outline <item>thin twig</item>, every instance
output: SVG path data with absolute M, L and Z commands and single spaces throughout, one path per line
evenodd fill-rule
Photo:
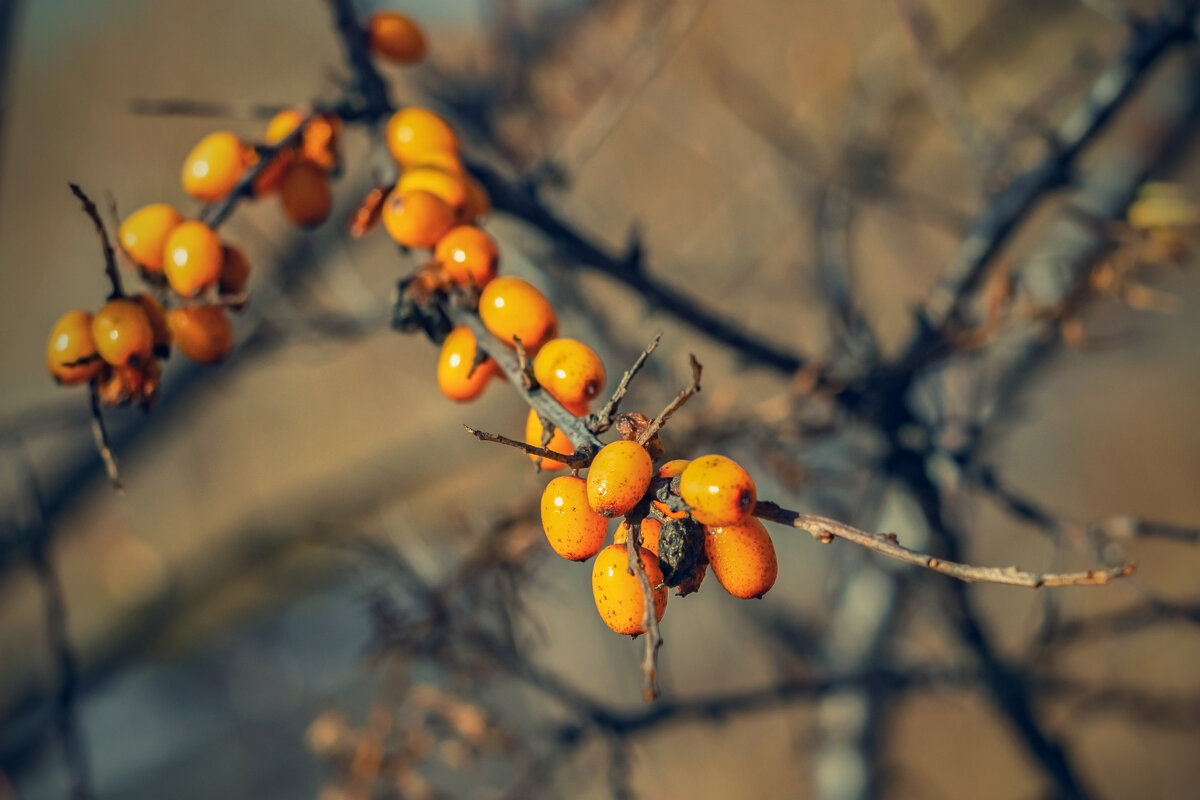
M 509 446 L 538 457 L 560 461 L 575 469 L 584 469 L 591 463 L 591 455 L 578 453 L 564 454 L 542 447 L 533 445 L 498 434 L 483 431 L 464 425 L 467 431 L 481 441 L 493 442 Z
M 653 588 L 641 557 L 641 522 L 645 515 L 645 503 L 641 507 L 630 514 L 626 520 L 629 530 L 626 540 L 629 573 L 637 578 L 643 596 L 643 614 L 642 625 L 645 636 L 644 652 L 642 666 L 644 676 L 643 697 L 646 702 L 652 702 L 660 696 L 658 684 L 658 654 L 663 642 L 657 616 L 657 607 Z
M 649 424 L 638 438 L 638 442 L 644 446 L 654 438 L 669 418 L 693 396 L 700 391 L 700 382 L 703 368 L 694 355 L 689 354 L 692 371 L 692 382 L 690 386 L 680 392 Z
M 75 197 L 80 200 L 84 210 L 93 223 L 101 243 L 105 264 L 105 272 L 111 284 L 111 292 L 108 299 L 120 298 L 125 296 L 117 264 L 114 250 L 109 240 L 105 227 L 95 204 L 81 188 L 76 183 L 69 183 L 70 188 Z
M 91 417 L 91 427 L 96 448 L 105 466 L 106 472 L 115 491 L 119 494 L 123 493 L 124 489 L 115 456 L 112 451 L 106 426 L 103 419 L 97 385 L 93 382 L 89 386 Z
M 1020 570 L 1015 567 L 983 567 L 941 559 L 929 554 L 911 550 L 899 544 L 894 534 L 873 534 L 829 518 L 787 510 L 772 502 L 759 501 L 754 510 L 754 515 L 767 520 L 808 532 L 814 538 L 825 543 L 839 538 L 897 560 L 925 568 L 965 582 L 982 582 L 1036 588 L 1059 586 L 1086 586 L 1103 585 L 1115 579 L 1131 575 L 1135 570 L 1135 564 L 1129 563 L 1112 568 L 1094 569 L 1068 573 L 1036 573 Z
M 593 415 L 589 426 L 593 433 L 600 434 L 611 428 L 620 403 L 626 394 L 632 380 L 643 367 L 660 342 L 662 334 L 658 332 L 639 355 L 632 365 L 623 375 L 621 380 L 613 394 L 602 409 Z

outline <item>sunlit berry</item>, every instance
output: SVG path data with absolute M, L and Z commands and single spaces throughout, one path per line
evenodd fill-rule
M 655 477 L 670 479 L 679 476 L 691 461 L 684 459 L 676 459 L 664 463 L 657 471 Z M 655 500 L 652 505 L 666 517 L 674 519 L 681 519 L 687 515 L 687 510 L 671 511 L 667 503 Z
M 97 354 L 92 332 L 93 315 L 83 310 L 73 310 L 60 317 L 53 326 L 47 343 L 46 362 L 49 372 L 60 383 L 69 385 L 87 382 L 105 369 L 105 363 Z
M 710 526 L 705 529 L 705 552 L 715 575 L 720 583 L 730 594 L 742 598 L 757 598 L 766 593 L 775 583 L 778 571 L 777 557 L 770 536 L 762 522 L 752 515 L 739 522 L 723 526 Z
M 587 481 L 588 499 L 593 510 L 606 517 L 622 516 L 634 508 L 646 492 L 654 472 L 650 455 L 643 446 L 633 441 L 622 440 L 605 445 L 594 458 L 588 471 Z
M 745 518 L 752 512 L 756 502 L 756 488 L 753 480 L 744 468 L 729 458 L 718 455 L 705 455 L 691 461 L 680 475 L 680 495 L 685 503 L 691 507 L 690 513 L 699 522 L 708 526 L 733 524 Z
M 169 204 L 159 203 L 142 207 L 128 216 L 118 227 L 118 239 L 122 248 L 134 262 L 147 270 L 156 272 L 162 270 L 164 246 L 167 236 L 182 220 L 181 213 Z
M 184 191 L 191 196 L 206 202 L 212 202 L 222 199 L 234 188 L 243 175 L 247 166 L 253 159 L 253 152 L 235 135 L 227 131 L 220 131 L 209 134 L 194 146 L 185 159 L 181 176 Z
M 225 309 L 219 306 L 195 306 L 171 309 L 168 313 L 168 322 L 175 343 L 184 354 L 197 363 L 213 363 L 226 357 L 233 350 L 234 340 L 232 326 Z
M 541 447 L 565 455 L 570 455 L 574 453 L 574 447 L 569 438 L 560 428 L 556 428 L 548 442 L 543 442 L 544 426 L 536 410 L 530 409 L 527 419 L 525 441 L 529 444 Z M 555 459 L 543 458 L 530 454 L 528 458 L 540 465 L 541 469 L 549 471 L 557 471 L 568 466 L 563 462 Z M 587 407 L 567 409 L 577 416 L 581 416 L 587 413 Z
M 640 524 L 640 545 L 658 556 L 662 522 L 647 516 Z M 614 537 L 614 544 L 625 544 L 629 531 L 628 521 L 623 520 L 616 530 Z
M 305 112 L 299 109 L 292 108 L 283 110 L 274 115 L 268 124 L 264 136 L 265 144 L 272 146 L 277 145 L 293 133 L 301 126 L 307 116 Z
M 143 364 L 151 358 L 154 345 L 154 332 L 145 311 L 139 303 L 130 299 L 119 298 L 108 301 L 92 319 L 92 337 L 98 354 L 110 365 L 118 366 Z
M 396 185 L 396 192 L 402 195 L 409 192 L 419 190 L 426 191 L 440 198 L 453 208 L 457 217 L 457 209 L 462 206 L 466 198 L 466 188 L 464 180 L 460 174 L 432 167 L 411 167 L 404 170 Z
M 164 246 L 164 270 L 169 284 L 174 291 L 185 297 L 193 296 L 219 280 L 222 258 L 222 245 L 216 232 L 202 222 L 189 220 L 179 224 L 169 233 Z
M 394 113 L 387 123 L 386 140 L 390 151 L 395 160 L 403 166 L 408 166 L 418 161 L 429 151 L 457 153 L 459 147 L 457 136 L 452 128 L 442 117 L 424 108 L 409 106 Z
M 645 599 L 639 579 L 629 572 L 629 562 L 625 544 L 613 544 L 601 550 L 593 566 L 592 579 L 593 594 L 598 612 L 607 626 L 618 634 L 636 635 L 644 632 Z M 639 548 L 639 554 L 653 591 L 656 619 L 661 620 L 667 604 L 667 592 L 655 555 L 645 548 Z
M 418 62 L 424 57 L 426 50 L 426 40 L 422 29 L 408 16 L 395 12 L 377 12 L 370 17 L 367 24 L 368 42 L 371 50 L 389 60 L 404 65 L 410 65 Z
M 279 188 L 280 199 L 285 216 L 295 224 L 301 227 L 312 228 L 326 220 L 331 212 L 333 200 L 330 180 L 325 170 L 317 164 L 307 159 L 300 159 L 291 164 L 284 175 Z
M 500 276 L 485 285 L 479 300 L 479 314 L 487 329 L 505 343 L 513 347 L 515 336 L 519 338 L 526 352 L 532 355 L 546 342 L 555 336 L 557 329 L 557 318 L 549 302 L 541 292 L 525 281 L 511 276 Z
M 468 327 L 458 327 L 449 333 L 443 342 L 437 365 L 437 383 L 442 392 L 451 399 L 460 402 L 472 400 L 479 396 L 496 373 L 498 367 L 490 357 L 476 363 L 477 345 L 473 332 Z
M 555 338 L 543 345 L 533 360 L 534 377 L 542 387 L 561 403 L 566 404 L 586 403 L 596 397 L 603 388 L 606 380 L 604 365 L 599 357 L 591 348 L 579 341 L 567 338 Z
M 437 243 L 455 224 L 455 213 L 452 207 L 440 198 L 425 191 L 417 190 L 403 194 L 393 191 L 384 202 L 381 216 L 385 229 L 396 242 L 409 248 L 433 248 Z
M 608 520 L 592 511 L 588 505 L 585 481 L 575 476 L 561 476 L 553 479 L 547 484 L 541 499 L 541 518 L 543 527 L 552 549 L 561 556 L 570 560 L 581 561 L 590 558 L 602 549 L 607 535 Z
M 472 284 L 479 288 L 486 286 L 496 275 L 499 252 L 498 246 L 489 234 L 474 225 L 460 225 L 450 230 L 439 240 L 435 249 L 435 257 L 448 277 L 455 282 L 463 285 Z

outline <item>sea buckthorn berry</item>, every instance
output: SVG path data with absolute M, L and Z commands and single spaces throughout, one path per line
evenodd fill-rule
M 279 112 L 269 121 L 264 137 L 266 144 L 273 146 L 278 144 L 294 132 L 304 121 L 306 113 L 299 109 L 286 109 Z
M 461 160 L 457 152 L 445 150 L 428 150 L 417 153 L 406 167 L 411 169 L 426 168 L 432 168 L 458 175 L 464 179 L 464 185 L 470 180 L 464 169 Z
M 759 598 L 775 584 L 778 571 L 777 557 L 770 536 L 762 522 L 751 516 L 740 522 L 729 525 L 707 527 L 705 535 L 705 553 L 719 582 L 730 594 L 742 598 Z
M 495 276 L 499 257 L 499 249 L 491 236 L 481 229 L 472 225 L 460 225 L 450 230 L 439 240 L 435 249 L 435 257 L 448 277 L 455 282 L 464 285 L 472 283 L 479 288 L 486 286 Z
M 572 475 L 553 478 L 547 485 L 541 498 L 541 517 L 543 528 L 552 548 L 559 555 L 572 561 L 582 561 L 592 557 L 602 549 L 607 535 L 608 520 L 592 511 L 588 505 L 585 481 Z
M 680 476 L 690 462 L 686 459 L 675 459 L 665 463 L 660 467 L 655 476 L 657 478 L 671 479 Z M 672 519 L 681 519 L 687 516 L 687 510 L 672 511 L 666 503 L 656 500 L 652 504 L 663 515 Z
M 329 178 L 324 168 L 308 159 L 300 159 L 289 166 L 278 191 L 285 216 L 295 224 L 302 227 L 310 228 L 320 224 L 328 217 L 332 208 L 333 197 Z
M 616 633 L 627 635 L 636 635 L 644 632 L 643 619 L 645 611 L 644 596 L 638 578 L 629 572 L 629 562 L 625 544 L 612 544 L 600 551 L 594 564 L 592 575 L 593 594 L 597 609 L 606 625 Z M 667 589 L 662 583 L 662 576 L 655 555 L 645 548 L 639 548 L 640 556 L 653 591 L 656 617 L 660 621 L 667 605 Z
M 150 359 L 154 345 L 154 333 L 149 320 L 141 305 L 133 300 L 119 298 L 108 301 L 92 319 L 92 337 L 98 354 L 108 363 L 114 366 L 135 365 L 144 363 Z
M 651 552 L 657 557 L 659 553 L 659 546 L 662 523 L 657 520 L 647 517 L 640 523 L 640 545 Z M 614 535 L 614 544 L 625 544 L 629 531 L 628 521 L 623 520 L 618 527 Z
M 82 310 L 72 310 L 58 319 L 52 329 L 47 343 L 46 360 L 48 370 L 59 383 L 70 385 L 86 382 L 105 369 L 105 363 L 97 354 L 92 332 L 93 317 L 89 312 Z
M 194 306 L 172 309 L 168 314 L 168 323 L 176 344 L 183 353 L 197 363 L 213 363 L 222 359 L 232 351 L 234 342 L 233 330 L 225 309 L 219 306 Z
M 164 270 L 169 284 L 174 291 L 185 297 L 193 296 L 219 280 L 222 258 L 222 245 L 216 233 L 202 222 L 189 220 L 178 224 L 167 237 L 164 247 Z
M 680 495 L 686 504 L 691 507 L 690 513 L 699 522 L 707 526 L 732 524 L 745 518 L 752 512 L 756 502 L 756 488 L 752 479 L 745 469 L 732 460 L 721 455 L 706 455 L 693 460 L 683 471 L 680 477 Z
M 634 508 L 646 492 L 654 472 L 650 456 L 644 447 L 636 442 L 623 440 L 608 444 L 597 453 L 589 469 L 587 478 L 588 500 L 593 510 L 606 517 L 622 516 Z
M 336 115 L 319 115 L 310 120 L 305 127 L 302 135 L 301 152 L 303 158 L 314 163 L 326 171 L 334 171 L 339 165 L 339 139 L 342 123 Z
M 548 300 L 532 285 L 518 278 L 503 275 L 489 282 L 482 292 L 479 303 L 479 315 L 488 330 L 509 346 L 513 346 L 514 337 L 519 337 L 526 352 L 532 355 L 546 342 L 555 336 L 557 329 L 556 315 Z
M 369 46 L 372 51 L 391 61 L 401 64 L 408 65 L 417 63 L 424 57 L 426 50 L 426 41 L 422 29 L 408 16 L 395 12 L 377 12 L 368 19 L 367 29 Z
M 557 338 L 547 342 L 537 353 L 532 364 L 534 377 L 542 387 L 561 403 L 566 404 L 586 403 L 597 396 L 603 387 L 606 380 L 605 368 L 599 356 L 588 346 L 576 340 L 567 338 Z
M 422 190 L 416 190 L 403 194 L 393 191 L 383 203 L 382 221 L 389 234 L 397 243 L 409 248 L 433 248 L 437 243 L 455 224 L 455 213 L 452 207 L 439 197 Z
M 250 264 L 240 249 L 231 245 L 225 244 L 222 248 L 222 258 L 218 282 L 219 293 L 227 295 L 235 295 L 244 293 L 250 273 Z
M 241 178 L 247 166 L 253 159 L 253 150 L 245 145 L 237 136 L 227 131 L 219 131 L 209 134 L 194 146 L 185 159 L 181 175 L 184 191 L 191 196 L 206 202 L 218 201 L 230 192 Z
M 393 158 L 404 167 L 416 163 L 429 151 L 458 153 L 458 139 L 453 129 L 442 117 L 427 109 L 410 106 L 395 112 L 387 123 L 386 141 Z
M 526 443 L 541 447 L 566 455 L 574 454 L 574 447 L 569 438 L 560 428 L 556 428 L 548 443 L 543 442 L 544 427 L 540 418 L 535 409 L 530 409 L 526 426 Z M 557 471 L 567 466 L 564 462 L 553 459 L 543 458 L 530 453 L 529 458 L 540 465 L 541 469 L 549 471 Z M 587 407 L 567 409 L 576 416 L 581 416 L 587 413 Z
M 161 271 L 163 267 L 164 244 L 168 235 L 182 220 L 181 214 L 171 205 L 160 203 L 146 206 L 130 214 L 118 227 L 118 239 L 123 250 L 140 266 L 151 271 Z
M 156 356 L 163 358 L 170 354 L 171 334 L 164 309 L 154 296 L 148 293 L 140 293 L 132 298 L 142 309 L 146 316 L 151 328 L 153 336 L 153 351 Z
M 448 334 L 442 345 L 437 367 L 437 383 L 442 392 L 451 399 L 460 402 L 472 400 L 480 395 L 497 370 L 495 362 L 489 357 L 476 365 L 477 343 L 473 333 L 468 327 L 458 327 Z
M 440 198 L 457 211 L 466 200 L 466 188 L 464 180 L 460 174 L 432 167 L 412 167 L 404 170 L 396 184 L 396 192 L 402 195 L 415 190 L 426 191 Z
M 491 201 L 486 191 L 478 181 L 468 175 L 465 180 L 467 191 L 467 198 L 460 211 L 460 219 L 464 222 L 473 222 L 491 211 Z

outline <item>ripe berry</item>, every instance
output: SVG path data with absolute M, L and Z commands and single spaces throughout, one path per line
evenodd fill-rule
M 194 306 L 172 309 L 168 314 L 168 323 L 176 344 L 183 353 L 197 363 L 213 363 L 222 359 L 232 351 L 234 342 L 232 327 L 224 308 L 217 306 Z
M 676 459 L 664 463 L 657 472 L 655 477 L 670 479 L 681 475 L 683 471 L 691 462 L 686 459 Z M 656 500 L 652 502 L 655 508 L 666 517 L 673 519 L 681 519 L 687 516 L 688 511 L 672 511 L 666 503 Z
M 564 558 L 575 561 L 582 561 L 590 558 L 601 550 L 607 535 L 608 520 L 592 511 L 588 506 L 585 483 L 581 478 L 570 476 L 561 476 L 553 479 L 547 484 L 541 500 L 541 517 L 543 528 L 554 551 Z
M 89 312 L 82 310 L 73 310 L 60 317 L 53 326 L 47 343 L 46 358 L 47 368 L 58 383 L 70 385 L 86 382 L 100 373 L 105 367 L 105 363 L 97 354 L 92 332 L 93 317 Z
M 495 362 L 489 357 L 476 365 L 475 361 L 477 349 L 475 336 L 468 327 L 458 327 L 449 333 L 443 343 L 437 366 L 437 383 L 442 392 L 451 399 L 460 402 L 472 400 L 480 395 L 497 370 Z
M 613 544 L 600 551 L 594 564 L 592 576 L 593 594 L 598 611 L 606 625 L 616 633 L 630 635 L 643 634 L 644 598 L 640 583 L 635 575 L 630 574 L 626 545 Z M 656 618 L 661 620 L 667 603 L 667 590 L 662 581 L 662 574 L 654 554 L 645 548 L 639 548 L 641 559 L 653 590 Z
M 383 203 L 382 218 L 384 227 L 395 241 L 404 246 L 412 248 L 433 248 L 437 243 L 455 224 L 455 213 L 452 207 L 440 198 L 425 191 L 416 190 L 402 195 L 393 191 Z
M 411 167 L 404 170 L 397 183 L 395 191 L 401 195 L 418 190 L 426 191 L 445 201 L 456 213 L 466 200 L 467 192 L 465 182 L 460 174 L 434 167 Z
M 777 557 L 770 536 L 762 522 L 751 516 L 740 522 L 728 525 L 707 527 L 705 535 L 705 553 L 720 584 L 731 594 L 741 598 L 759 598 L 775 584 L 778 571 Z
M 227 295 L 237 295 L 245 291 L 250 271 L 250 266 L 245 256 L 239 248 L 227 244 L 222 246 L 222 259 L 218 281 L 219 293 Z
M 301 159 L 291 164 L 284 175 L 279 188 L 281 202 L 285 215 L 297 226 L 309 228 L 314 227 L 327 219 L 332 208 L 332 191 L 328 175 L 322 167 L 308 159 Z
M 650 551 L 657 557 L 659 553 L 659 546 L 662 523 L 648 516 L 640 523 L 640 543 L 642 547 Z M 618 527 L 614 536 L 614 544 L 625 544 L 629 531 L 629 524 L 623 520 Z
M 155 355 L 161 358 L 170 354 L 171 334 L 164 309 L 150 293 L 140 293 L 132 298 L 142 309 L 146 316 L 151 328 L 153 336 L 153 351 Z
M 643 446 L 633 441 L 622 440 L 606 445 L 597 453 L 589 469 L 587 479 L 588 500 L 593 510 L 606 517 L 622 516 L 634 508 L 646 492 L 654 472 L 650 455 Z
M 386 135 L 387 144 L 392 155 L 399 164 L 406 166 L 418 162 L 424 154 L 430 151 L 455 153 L 459 150 L 457 136 L 451 127 L 442 117 L 427 109 L 410 106 L 395 112 L 388 121 Z
M 168 234 L 164 247 L 164 269 L 168 282 L 173 290 L 184 297 L 195 295 L 219 279 L 222 259 L 222 245 L 216 233 L 204 223 L 189 220 L 179 224 Z
M 529 444 L 541 447 L 566 455 L 574 454 L 574 447 L 569 438 L 560 428 L 555 428 L 554 432 L 548 443 L 543 442 L 544 427 L 540 417 L 534 409 L 530 409 L 527 419 L 525 441 Z M 538 456 L 530 454 L 529 458 L 536 463 L 540 464 L 541 469 L 549 471 L 557 471 L 567 466 L 564 462 L 553 459 L 544 459 Z M 567 409 L 577 416 L 581 416 L 587 413 L 587 407 Z
M 460 210 L 460 221 L 465 222 L 474 222 L 481 217 L 486 215 L 491 209 L 491 201 L 486 191 L 478 181 L 468 175 L 465 179 L 467 190 L 467 198 L 463 206 Z
M 184 191 L 191 196 L 206 202 L 214 202 L 224 197 L 240 180 L 247 166 L 253 159 L 253 152 L 232 133 L 225 131 L 218 131 L 210 134 L 197 143 L 185 158 L 181 175 Z
M 314 163 L 326 171 L 333 171 L 339 167 L 339 140 L 342 124 L 341 119 L 334 115 L 323 114 L 314 117 L 307 124 L 303 132 L 300 151 L 303 158 Z
M 437 169 L 457 175 L 468 181 L 469 177 L 464 170 L 462 163 L 457 151 L 443 150 L 427 150 L 417 153 L 406 166 L 411 169 L 424 168 L 428 167 Z
M 691 515 L 699 522 L 707 526 L 717 526 L 733 524 L 746 518 L 754 508 L 756 501 L 756 490 L 754 482 L 746 470 L 731 459 L 718 455 L 706 455 L 693 460 L 683 471 L 680 477 L 680 495 L 685 503 L 691 507 Z
M 548 300 L 534 287 L 521 279 L 504 275 L 489 282 L 481 294 L 479 304 L 479 314 L 486 327 L 503 342 L 512 346 L 515 337 L 519 337 L 526 352 L 532 355 L 546 342 L 553 338 L 557 329 L 556 315 Z
M 562 404 L 575 404 L 588 402 L 599 394 L 606 380 L 604 365 L 597 354 L 588 346 L 576 340 L 567 338 L 557 338 L 547 342 L 538 352 L 532 364 L 534 377 L 543 388 Z
M 400 64 L 408 65 L 417 63 L 424 57 L 426 50 L 426 41 L 422 29 L 408 16 L 394 12 L 377 12 L 368 19 L 367 29 L 369 46 L 371 50 L 387 59 Z
M 435 258 L 449 278 L 455 282 L 464 285 L 472 283 L 479 288 L 486 286 L 496 275 L 499 251 L 495 241 L 483 230 L 472 225 L 461 225 L 450 230 L 439 240 L 435 249 Z
M 118 227 L 118 239 L 122 248 L 137 264 L 150 271 L 160 271 L 163 266 L 163 256 L 165 240 L 172 229 L 182 221 L 181 215 L 174 207 L 167 204 L 160 203 L 146 206 L 130 214 Z
M 147 362 L 151 357 L 154 345 L 154 333 L 147 315 L 139 303 L 129 299 L 119 298 L 108 301 L 94 317 L 92 323 L 92 337 L 95 343 L 96 351 L 106 362 L 114 366 L 137 365 Z

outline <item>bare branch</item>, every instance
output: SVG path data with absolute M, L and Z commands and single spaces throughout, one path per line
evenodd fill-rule
M 501 435 L 483 431 L 464 425 L 467 431 L 481 441 L 494 442 L 515 448 L 531 455 L 563 462 L 574 469 L 586 468 L 591 463 L 591 455 L 577 453 L 567 454 L 559 453 L 544 447 L 536 446 Z
M 622 378 L 613 394 L 603 408 L 592 416 L 590 427 L 593 432 L 597 434 L 605 432 L 611 427 L 620 403 L 626 394 L 632 380 L 643 367 L 660 342 L 662 333 L 656 335 L 636 359 L 631 367 L 623 374 Z
M 69 183 L 70 188 L 75 197 L 80 200 L 84 210 L 93 223 L 101 243 L 105 264 L 105 272 L 111 284 L 109 299 L 121 298 L 125 296 L 117 264 L 114 250 L 111 244 L 97 207 L 84 191 L 76 183 Z
M 93 381 L 89 386 L 91 418 L 91 427 L 96 449 L 103 462 L 108 476 L 114 490 L 119 494 L 123 493 L 124 489 L 115 456 L 112 451 L 107 430 L 102 415 L 98 390 L 96 385 Z
M 692 382 L 690 386 L 680 392 L 659 415 L 655 417 L 638 437 L 638 442 L 644 446 L 654 438 L 669 418 L 693 396 L 700 391 L 700 383 L 702 371 L 702 366 L 693 355 L 689 355 L 692 372 Z

